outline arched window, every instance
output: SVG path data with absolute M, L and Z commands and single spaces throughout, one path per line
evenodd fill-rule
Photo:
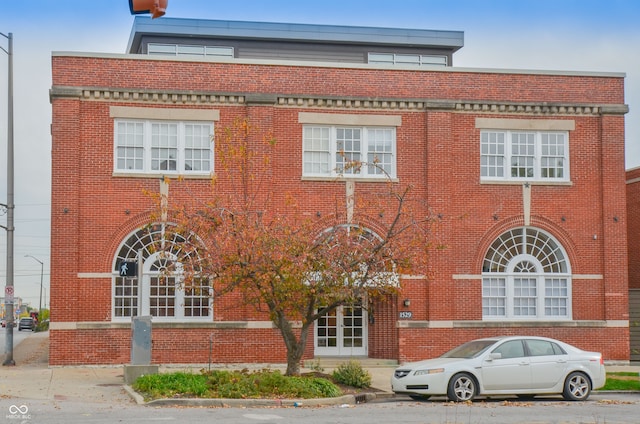
M 353 263 L 359 263 L 359 269 L 346 278 L 352 281 L 351 283 L 372 288 L 378 286 L 386 286 L 391 283 L 396 287 L 399 283 L 399 276 L 396 272 L 396 265 L 393 260 L 393 256 L 384 245 L 383 240 L 380 236 L 368 228 L 352 224 L 341 224 L 326 229 L 321 233 L 316 241 L 318 245 L 330 250 L 340 248 L 340 252 L 335 255 L 335 269 L 353 269 Z
M 511 229 L 504 233 L 494 241 L 488 250 L 483 263 L 482 295 L 483 319 L 510 320 L 556 320 L 571 319 L 571 276 L 570 267 L 563 248 L 551 235 L 538 229 L 527 227 Z
M 187 251 L 185 246 L 192 246 L 184 237 L 172 231 L 167 231 L 167 225 L 157 224 L 142 228 L 133 233 L 123 242 L 113 262 L 113 321 L 128 320 L 132 317 L 150 315 L 157 321 L 176 321 L 211 320 L 211 291 L 208 278 L 196 278 L 184 285 L 181 273 L 182 265 L 178 262 L 178 258 L 190 257 L 198 254 L 191 250 Z M 138 270 L 137 275 L 122 276 L 122 263 L 135 263 Z

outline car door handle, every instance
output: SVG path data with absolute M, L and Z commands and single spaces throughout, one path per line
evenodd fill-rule
M 520 362 L 519 365 L 522 366 L 526 366 L 530 364 L 529 362 Z

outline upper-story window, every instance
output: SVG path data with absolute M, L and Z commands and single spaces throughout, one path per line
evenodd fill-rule
M 480 169 L 482 181 L 542 181 L 546 182 L 555 181 L 569 181 L 569 167 L 568 132 L 495 130 L 482 130 L 481 134 L 480 157 L 481 162 Z
M 303 176 L 315 177 L 336 176 L 372 178 L 396 177 L 396 129 L 392 127 L 327 126 L 323 125 L 309 125 L 303 127 Z
M 211 140 L 214 126 L 210 123 L 173 121 L 161 121 L 118 119 L 115 123 L 115 153 L 114 168 L 115 172 L 137 173 L 149 173 L 207 175 L 213 170 L 213 144 Z
M 447 66 L 447 56 L 441 55 L 431 55 L 409 54 L 379 53 L 368 53 L 368 63 L 375 64 L 415 65 L 417 66 L 426 65 L 434 65 Z
M 225 46 L 186 45 L 176 44 L 167 44 L 149 43 L 147 46 L 147 51 L 148 55 L 160 55 L 183 56 L 195 56 L 218 57 L 223 57 L 234 58 L 234 48 Z

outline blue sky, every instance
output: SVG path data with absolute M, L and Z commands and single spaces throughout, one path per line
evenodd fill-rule
M 401 0 L 389 1 L 367 0 L 325 0 L 321 2 L 297 0 L 169 0 L 167 17 L 253 21 L 390 27 L 464 31 L 465 46 L 453 56 L 456 67 L 626 72 L 626 102 L 631 109 L 626 118 L 626 168 L 640 167 L 640 12 L 640 2 L 633 0 L 455 0 Z M 14 257 L 16 294 L 37 307 L 39 299 L 40 265 L 27 255 L 32 255 L 45 263 L 44 285 L 48 297 L 49 274 L 51 109 L 48 97 L 51 80 L 50 60 L 52 51 L 72 51 L 125 53 L 133 19 L 129 12 L 128 0 L 0 0 L 0 32 L 14 35 L 15 195 L 15 238 Z M 7 110 L 6 87 L 7 55 L 0 51 L 0 203 L 6 203 L 6 122 Z M 6 233 L 0 230 L 0 288 L 5 285 Z M 6 38 L 0 36 L 0 46 L 7 48 Z M 0 225 L 6 225 L 6 217 L 0 216 Z

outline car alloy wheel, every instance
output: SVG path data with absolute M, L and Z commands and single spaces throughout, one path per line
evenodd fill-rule
M 477 394 L 476 383 L 473 377 L 466 373 L 460 373 L 453 376 L 449 383 L 447 394 L 448 398 L 452 401 L 460 402 L 473 400 Z
M 591 385 L 590 381 L 586 375 L 580 372 L 572 372 L 567 378 L 564 385 L 563 396 L 566 400 L 579 401 L 585 400 L 589 397 L 591 390 Z

